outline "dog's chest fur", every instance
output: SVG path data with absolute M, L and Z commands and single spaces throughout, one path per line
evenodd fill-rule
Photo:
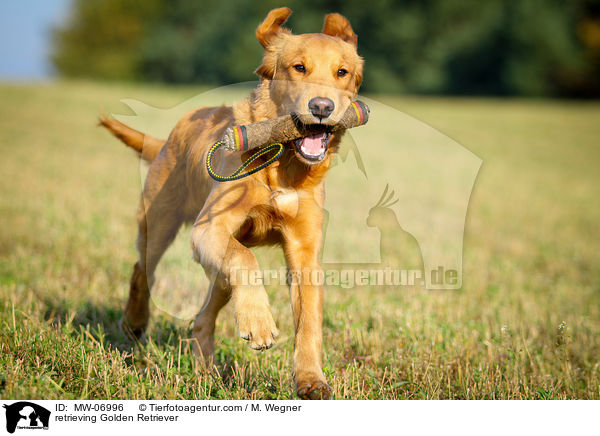
M 294 217 L 298 214 L 299 208 L 299 195 L 305 194 L 302 192 L 299 193 L 296 189 L 289 189 L 281 188 L 279 189 L 273 190 L 269 200 L 272 207 L 281 215 L 290 217 Z
M 254 246 L 280 244 L 282 240 L 282 235 L 285 231 L 286 227 L 291 226 L 306 213 L 314 214 L 313 208 L 306 209 L 306 202 L 314 203 L 313 193 L 304 190 L 291 188 L 281 188 L 271 189 L 264 187 L 269 189 L 267 200 L 262 204 L 254 206 L 249 212 L 247 217 L 235 236 L 241 243 L 247 246 Z

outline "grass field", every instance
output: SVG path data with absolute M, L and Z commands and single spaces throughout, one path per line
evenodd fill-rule
M 464 279 L 461 291 L 399 291 L 392 289 L 326 289 L 324 333 L 326 375 L 337 399 L 600 399 L 600 115 L 599 103 L 474 99 L 389 97 L 381 100 L 425 122 L 461 143 L 484 160 L 469 206 L 464 245 Z M 94 125 L 100 106 L 108 112 L 128 113 L 120 98 L 134 98 L 166 109 L 198 93 L 198 88 L 61 83 L 44 85 L 0 85 L 0 361 L 0 398 L 89 399 L 246 399 L 295 398 L 291 375 L 293 336 L 289 298 L 284 288 L 269 288 L 274 317 L 282 333 L 274 349 L 257 354 L 236 337 L 231 309 L 224 310 L 217 323 L 217 371 L 205 371 L 191 355 L 189 323 L 154 307 L 146 343 L 136 347 L 117 329 L 135 258 L 135 211 L 141 187 L 139 165 L 132 153 Z M 188 232 L 182 231 L 162 271 L 176 275 L 179 257 L 189 260 Z M 280 254 L 269 250 L 259 253 L 261 264 L 280 261 Z M 206 289 L 192 289 L 200 300 Z

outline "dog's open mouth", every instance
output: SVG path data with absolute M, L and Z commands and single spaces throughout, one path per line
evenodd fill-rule
M 297 139 L 294 142 L 297 155 L 306 163 L 313 164 L 321 162 L 324 158 L 326 154 L 328 146 L 332 136 L 331 132 L 322 132 L 317 134 Z

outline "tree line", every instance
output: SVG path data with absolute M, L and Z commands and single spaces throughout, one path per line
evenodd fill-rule
M 74 0 L 69 18 L 63 26 L 52 30 L 53 44 L 52 62 L 61 76 L 126 81 L 153 81 L 171 83 L 227 84 L 257 79 L 253 72 L 260 62 L 262 51 L 254 35 L 255 29 L 270 9 L 286 5 L 295 11 L 286 25 L 296 33 L 320 31 L 324 14 L 336 11 L 348 17 L 359 37 L 359 52 L 366 60 L 363 91 L 381 93 L 449 94 L 458 95 L 503 95 L 600 97 L 600 0 L 371 0 L 289 0 L 285 2 L 267 0 Z

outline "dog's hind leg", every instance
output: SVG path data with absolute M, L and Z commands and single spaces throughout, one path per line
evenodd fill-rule
M 231 299 L 231 288 L 222 277 L 217 277 L 212 282 L 207 296 L 202 308 L 196 318 L 193 327 L 193 336 L 196 340 L 194 348 L 195 353 L 203 358 L 208 363 L 214 354 L 214 338 L 215 324 L 218 314 L 221 309 Z
M 140 231 L 138 236 L 139 260 L 134 266 L 130 284 L 129 296 L 121 323 L 122 330 L 129 336 L 133 338 L 139 338 L 146 329 L 149 317 L 149 310 L 150 290 L 154 281 L 154 272 L 159 260 L 175 237 L 182 222 L 172 217 L 172 221 L 150 231 Z M 144 223 L 139 227 L 147 227 Z
M 138 214 L 138 233 L 137 246 L 140 260 L 135 264 L 131 279 L 129 296 L 121 323 L 122 330 L 132 338 L 139 338 L 146 329 L 149 317 L 149 308 L 150 292 L 154 279 L 154 272 L 160 259 L 176 235 L 183 221 L 182 212 L 182 199 L 179 176 L 169 164 L 173 160 L 165 159 L 160 156 L 152 164 L 142 196 Z
M 154 281 L 154 272 L 160 259 L 176 235 L 182 220 L 173 213 L 169 215 L 163 215 L 160 222 L 142 217 L 138 221 L 139 228 L 138 241 L 139 261 L 135 264 L 131 279 L 129 295 L 121 325 L 122 330 L 132 338 L 139 338 L 146 329 L 149 317 L 149 310 L 150 290 Z

